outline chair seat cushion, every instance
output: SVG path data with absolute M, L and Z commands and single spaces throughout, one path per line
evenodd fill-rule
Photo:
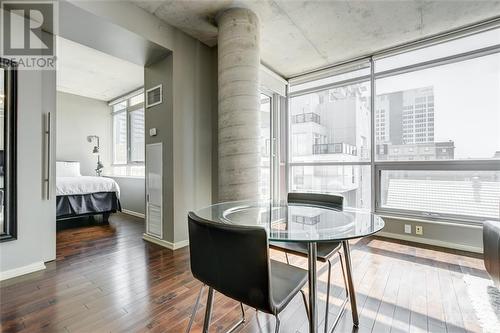
M 281 312 L 293 298 L 303 287 L 307 281 L 308 276 L 306 270 L 290 265 L 278 261 L 270 260 L 271 264 L 271 286 L 273 302 L 275 314 Z
M 290 253 L 304 257 L 308 257 L 308 247 L 306 243 L 284 242 L 270 242 L 268 246 L 273 249 Z M 317 244 L 317 260 L 322 262 L 326 262 L 329 258 L 339 251 L 341 244 L 340 242 L 321 242 Z

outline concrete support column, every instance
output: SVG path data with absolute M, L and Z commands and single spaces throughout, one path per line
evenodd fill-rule
M 219 201 L 254 199 L 259 198 L 261 157 L 260 150 L 260 112 L 259 93 L 260 45 L 260 28 L 257 16 L 251 10 L 240 8 L 232 8 L 219 14 L 217 20 L 219 29 L 218 36 L 218 109 Z

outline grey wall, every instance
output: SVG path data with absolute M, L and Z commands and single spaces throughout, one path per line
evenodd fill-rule
M 18 211 L 17 209 L 18 239 L 12 241 L 0 243 L 0 271 L 4 273 L 9 270 L 18 269 L 29 265 L 38 264 L 55 259 L 56 212 L 54 195 L 50 200 L 46 200 L 43 195 L 42 177 L 44 168 L 43 163 L 43 114 L 50 110 L 54 121 L 56 117 L 55 107 L 56 101 L 55 91 L 56 83 L 55 71 L 43 70 L 45 71 L 21 70 L 18 74 L 18 121 L 17 188 L 18 192 L 17 197 Z M 52 167 L 51 181 L 50 185 L 53 194 L 55 189 L 55 154 L 54 150 L 50 160 Z M 55 130 L 52 134 L 52 142 L 55 138 Z
M 208 205 L 212 202 L 212 159 L 217 157 L 212 152 L 213 85 L 215 85 L 212 66 L 214 54 L 212 50 L 182 33 L 176 35 L 177 51 L 163 60 L 145 68 L 145 90 L 163 83 L 163 103 L 146 110 L 146 134 L 150 128 L 157 128 L 157 137 L 146 137 L 146 144 L 159 142 L 163 142 L 163 202 L 164 240 L 174 243 L 187 240 L 187 222 L 186 218 L 188 211 Z M 182 56 L 175 56 L 179 51 Z
M 173 54 L 158 62 L 145 68 L 145 90 L 163 83 L 163 103 L 146 110 L 146 133 L 153 127 L 157 129 L 157 136 L 153 137 L 146 136 L 146 144 L 159 142 L 163 142 L 163 216 L 164 240 L 174 243 L 187 241 L 187 215 L 188 211 L 212 204 L 212 169 L 213 159 L 218 158 L 212 152 L 212 131 L 214 101 L 213 88 L 215 81 L 212 65 L 214 52 L 212 50 L 182 33 L 178 33 L 175 38 L 177 47 Z
M 482 226 L 478 225 L 462 225 L 451 223 L 422 221 L 407 219 L 383 218 L 386 224 L 384 230 L 380 235 L 392 238 L 400 239 L 457 249 L 475 252 L 482 252 L 483 247 L 482 240 Z M 415 235 L 415 227 L 415 226 L 423 226 L 423 235 Z M 404 231 L 405 223 L 411 225 L 412 234 L 407 234 Z
M 163 221 L 163 238 L 169 242 L 173 242 L 174 227 L 173 218 L 173 194 L 173 112 L 172 80 L 173 70 L 173 55 L 170 56 L 149 66 L 145 67 L 144 82 L 146 90 L 162 83 L 163 103 L 146 109 L 145 114 L 145 132 L 149 134 L 149 129 L 153 128 L 157 128 L 157 135 L 153 137 L 146 135 L 145 143 L 147 144 L 162 142 L 163 172 L 163 204 L 162 211 Z
M 115 177 L 109 176 L 117 182 L 120 188 L 120 201 L 122 209 L 141 214 L 145 214 L 145 181 L 144 177 Z
M 188 240 L 187 219 L 187 212 L 212 204 L 212 159 L 218 156 L 212 153 L 212 140 L 218 140 L 212 137 L 212 127 L 215 122 L 212 119 L 212 108 L 217 99 L 216 95 L 212 95 L 212 86 L 217 84 L 217 76 L 213 76 L 212 68 L 213 54 L 212 50 L 200 42 L 180 32 L 176 34 L 173 55 L 173 99 L 174 103 L 173 126 L 174 154 L 173 158 L 174 202 L 174 243 Z
M 110 109 L 106 102 L 94 99 L 61 92 L 57 92 L 57 139 L 56 156 L 57 160 L 62 160 L 79 161 L 81 165 L 81 175 L 94 176 L 97 159 L 92 153 L 92 148 L 95 143 L 89 143 L 86 139 L 88 135 L 98 135 L 100 138 L 100 144 L 101 160 L 105 167 L 109 167 L 111 163 L 112 150 L 112 118 L 110 113 Z

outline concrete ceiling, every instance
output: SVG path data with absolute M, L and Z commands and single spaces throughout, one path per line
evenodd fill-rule
M 144 72 L 143 67 L 123 60 L 60 37 L 57 37 L 57 90 L 64 92 L 105 101 L 109 101 L 117 97 L 143 86 L 144 76 Z
M 298 74 L 369 53 L 500 15 L 500 1 L 451 1 L 442 0 L 424 1 L 342 1 L 260 0 L 250 1 L 238 0 L 132 0 L 135 4 L 210 46 L 216 45 L 217 29 L 214 23 L 214 16 L 221 10 L 232 7 L 246 7 L 252 9 L 260 18 L 262 24 L 261 33 L 261 56 L 262 62 L 280 74 L 287 78 Z

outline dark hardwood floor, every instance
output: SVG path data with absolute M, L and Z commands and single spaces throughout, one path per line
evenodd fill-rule
M 189 253 L 187 247 L 174 252 L 142 240 L 143 220 L 122 214 L 116 214 L 110 218 L 110 225 L 90 225 L 59 230 L 57 237 L 57 260 L 47 264 L 47 270 L 0 282 L 1 316 L 1 332 L 184 332 L 188 322 L 200 285 L 191 275 L 189 267 Z M 360 317 L 360 328 L 353 330 L 350 311 L 345 312 L 335 332 L 500 332 L 500 293 L 490 282 L 479 256 L 453 251 L 447 251 L 433 247 L 426 247 L 372 237 L 353 243 L 352 250 L 354 273 Z M 211 332 L 222 332 L 239 319 L 238 303 L 216 294 Z M 298 295 L 280 317 L 282 323 L 281 332 L 307 332 L 306 312 Z M 273 332 L 274 320 L 271 316 L 246 308 L 247 322 L 239 331 L 248 333 Z M 341 302 L 342 284 L 338 263 L 335 264 L 333 297 L 331 310 L 333 318 Z M 319 313 L 323 314 L 326 285 L 326 273 L 321 275 L 318 288 L 320 301 Z M 203 306 L 198 311 L 193 332 L 200 332 L 204 310 Z M 293 258 L 293 264 L 305 265 L 305 259 Z M 283 253 L 272 252 L 274 258 L 284 260 Z

